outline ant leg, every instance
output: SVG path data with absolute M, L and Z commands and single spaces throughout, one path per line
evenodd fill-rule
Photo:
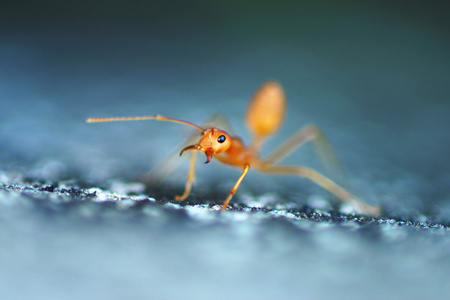
M 347 179 L 343 167 L 335 151 L 325 136 L 320 128 L 315 125 L 306 125 L 294 134 L 266 157 L 261 160 L 267 164 L 273 164 L 278 162 L 309 141 L 312 141 L 315 150 L 325 170 L 326 174 L 343 185 L 347 186 Z
M 258 170 L 269 173 L 280 174 L 290 174 L 299 176 L 307 178 L 314 182 L 328 191 L 333 194 L 341 200 L 349 203 L 356 209 L 360 212 L 365 214 L 372 215 L 378 215 L 380 212 L 380 208 L 376 206 L 372 206 L 364 203 L 355 196 L 350 193 L 346 190 L 330 179 L 326 177 L 318 172 L 312 169 L 307 167 L 297 166 L 285 166 L 269 165 L 264 163 L 258 166 Z
M 175 200 L 177 201 L 181 201 L 186 199 L 189 195 L 191 190 L 192 185 L 195 181 L 195 166 L 197 154 L 197 151 L 190 151 L 190 165 L 188 175 L 186 181 L 184 194 L 175 196 Z
M 244 169 L 242 173 L 233 187 L 230 191 L 226 199 L 223 203 L 221 209 L 222 211 L 226 209 L 230 201 L 241 183 L 243 179 L 247 173 L 250 167 L 250 165 L 249 164 L 245 164 L 244 167 Z

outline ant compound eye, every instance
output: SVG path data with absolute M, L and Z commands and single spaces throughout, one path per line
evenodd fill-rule
M 226 138 L 224 135 L 220 135 L 217 139 L 217 142 L 221 143 L 225 142 Z

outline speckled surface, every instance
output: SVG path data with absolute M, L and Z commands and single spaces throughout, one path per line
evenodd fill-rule
M 450 243 L 448 226 L 434 223 L 382 217 L 378 218 L 342 214 L 317 208 L 287 209 L 254 208 L 243 205 L 224 213 L 218 213 L 219 205 L 189 203 L 181 205 L 140 195 L 126 196 L 96 188 L 81 190 L 77 188 L 35 185 L 26 186 L 0 186 L 1 230 L 2 298 L 34 299 L 36 295 L 40 297 L 77 299 L 81 297 L 119 299 L 125 297 L 144 299 L 195 297 L 202 299 L 217 297 L 221 299 L 255 297 L 263 299 L 298 296 L 317 299 L 323 297 L 379 299 L 395 297 L 417 299 L 431 296 L 444 299 L 448 289 L 444 283 L 449 266 L 448 254 Z
M 444 2 L 429 4 L 414 1 L 342 2 L 339 6 L 330 1 L 292 4 L 250 1 L 243 3 L 213 4 L 197 1 L 186 4 L 128 4 L 124 6 L 105 6 L 103 2 L 44 6 L 30 3 L 24 8 L 12 5 L 0 13 L 0 299 L 250 299 L 298 298 L 303 299 L 447 299 L 450 270 L 450 162 L 448 158 L 450 121 L 449 26 Z M 379 218 L 358 215 L 315 185 L 299 178 L 269 176 L 250 171 L 236 194 L 229 212 L 219 213 L 218 209 L 240 172 L 214 161 L 207 165 L 198 162 L 198 178 L 191 197 L 181 204 L 170 200 L 182 191 L 187 169 L 186 161 L 162 186 L 145 188 L 138 180 L 189 135 L 189 129 L 177 124 L 150 121 L 129 123 L 85 124 L 86 117 L 161 114 L 201 124 L 216 111 L 228 116 L 236 134 L 249 141 L 243 119 L 249 97 L 262 82 L 273 77 L 285 87 L 289 106 L 283 127 L 263 148 L 264 155 L 302 126 L 313 122 L 323 129 L 345 166 L 352 192 L 369 203 L 382 206 L 383 212 Z M 320 169 L 320 164 L 308 145 L 283 161 L 288 164 L 300 164 Z

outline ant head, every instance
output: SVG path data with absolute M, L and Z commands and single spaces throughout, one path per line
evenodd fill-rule
M 216 128 L 210 128 L 203 131 L 203 134 L 198 143 L 199 144 L 189 146 L 185 148 L 181 151 L 180 156 L 184 151 L 191 150 L 198 150 L 203 152 L 206 154 L 207 160 L 205 163 L 209 163 L 211 160 L 213 155 L 216 154 L 221 153 L 229 149 L 231 145 L 231 138 L 229 134 L 224 131 L 220 130 Z

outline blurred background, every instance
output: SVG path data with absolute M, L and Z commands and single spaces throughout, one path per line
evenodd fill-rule
M 104 187 L 111 178 L 132 183 L 149 170 L 191 132 L 183 125 L 152 121 L 120 123 L 85 124 L 86 117 L 128 116 L 160 114 L 201 124 L 213 113 L 219 112 L 228 116 L 237 135 L 249 140 L 243 119 L 248 101 L 256 88 L 267 79 L 276 79 L 284 86 L 288 100 L 288 110 L 283 128 L 265 145 L 263 153 L 267 153 L 303 125 L 313 122 L 322 128 L 335 148 L 345 167 L 353 191 L 371 204 L 381 205 L 388 215 L 447 223 L 450 219 L 450 139 L 448 130 L 450 126 L 450 29 L 447 1 L 193 1 L 31 1 L 3 3 L 0 12 L 0 169 L 4 171 L 2 182 L 13 183 L 12 173 L 50 183 L 68 179 Z M 308 201 L 308 195 L 317 194 L 329 200 L 329 195 L 318 187 L 297 178 L 268 176 L 251 172 L 245 179 L 237 195 L 263 195 L 267 193 L 283 194 L 300 206 Z M 216 186 L 220 195 L 225 194 L 240 173 L 216 162 L 209 165 L 198 164 L 197 192 Z M 321 169 L 310 146 L 288 157 L 285 163 L 306 165 Z M 173 174 L 174 196 L 182 187 L 187 169 L 186 164 Z M 365 243 L 359 250 L 376 251 Z M 398 255 L 417 244 L 399 249 Z M 409 270 L 406 262 L 397 271 Z M 439 275 L 449 274 L 443 269 L 439 269 Z M 437 270 L 427 269 L 428 276 Z M 168 238 L 165 245 L 172 245 Z

